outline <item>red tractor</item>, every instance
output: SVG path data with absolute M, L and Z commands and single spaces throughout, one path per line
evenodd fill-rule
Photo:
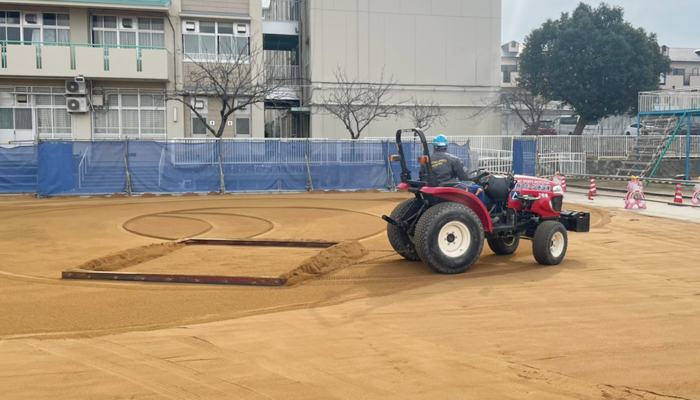
M 559 185 L 551 181 L 535 177 L 516 175 L 493 175 L 483 170 L 474 171 L 470 182 L 439 184 L 432 169 L 428 145 L 424 133 L 417 129 L 398 130 L 396 137 L 398 155 L 392 156 L 392 161 L 400 162 L 402 171 L 399 189 L 406 189 L 415 196 L 400 203 L 389 216 L 382 216 L 386 222 L 389 241 L 398 254 L 409 260 L 415 261 L 422 260 L 437 273 L 454 274 L 466 272 L 479 259 L 485 239 L 491 249 L 498 255 L 508 255 L 516 251 L 522 238 L 531 240 L 534 256 L 537 262 L 546 265 L 557 265 L 562 261 L 566 253 L 568 241 L 567 231 L 589 232 L 590 213 L 574 211 L 561 211 L 564 192 Z M 407 167 L 400 135 L 405 132 L 412 132 L 421 139 L 423 155 L 418 158 L 427 173 L 421 175 L 418 180 L 412 180 L 410 171 Z

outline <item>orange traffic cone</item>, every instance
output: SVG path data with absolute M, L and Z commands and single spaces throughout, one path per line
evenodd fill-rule
M 680 182 L 678 182 L 677 185 L 676 192 L 674 200 L 674 203 L 681 204 L 683 204 L 682 193 L 682 187 Z
M 592 177 L 591 177 L 589 193 L 589 197 L 593 196 L 597 196 L 597 192 L 596 188 L 595 179 Z

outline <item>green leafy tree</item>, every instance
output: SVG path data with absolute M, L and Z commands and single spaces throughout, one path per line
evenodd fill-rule
M 571 15 L 564 12 L 558 20 L 547 20 L 541 27 L 534 30 L 527 36 L 525 48 L 521 55 L 519 85 L 544 98 L 559 99 L 571 106 L 580 117 L 573 134 L 580 135 L 588 122 L 614 115 L 637 113 L 639 91 L 658 90 L 660 74 L 670 71 L 670 60 L 660 52 L 656 35 L 634 27 L 624 20 L 622 8 L 609 6 L 603 3 L 596 9 L 581 2 Z

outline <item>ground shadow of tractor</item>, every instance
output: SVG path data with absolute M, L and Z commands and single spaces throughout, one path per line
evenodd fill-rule
M 524 248 L 514 254 L 505 256 L 492 254 L 487 250 L 468 272 L 455 275 L 445 275 L 436 273 L 421 261 L 415 262 L 394 258 L 366 266 L 361 273 L 355 274 L 344 270 L 346 280 L 353 280 L 353 288 L 340 289 L 349 293 L 360 285 L 367 291 L 364 296 L 365 307 L 357 307 L 343 319 L 326 320 L 320 312 L 317 316 L 322 323 L 330 325 L 347 324 L 392 305 L 395 300 L 387 295 L 439 284 L 450 283 L 449 291 L 457 291 L 462 289 L 477 290 L 476 294 L 480 296 L 488 296 L 500 286 L 510 286 L 522 284 L 530 284 L 545 281 L 563 272 L 586 268 L 586 263 L 573 259 L 565 259 L 561 264 L 553 266 L 540 265 L 533 258 L 530 249 Z M 423 299 L 441 295 L 445 292 L 441 289 L 436 291 L 427 291 L 420 293 Z

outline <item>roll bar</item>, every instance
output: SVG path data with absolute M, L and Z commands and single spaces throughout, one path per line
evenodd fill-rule
M 401 138 L 402 134 L 412 132 L 416 136 L 420 138 L 423 150 L 423 154 L 427 157 L 427 162 L 425 163 L 426 169 L 428 175 L 427 179 L 426 186 L 437 187 L 439 184 L 432 168 L 428 144 L 425 136 L 422 130 L 415 128 L 409 129 L 401 129 L 396 132 L 396 142 L 400 158 L 400 163 L 402 171 L 401 174 L 401 181 L 408 183 L 413 180 L 411 178 L 411 173 L 407 166 L 402 145 Z

